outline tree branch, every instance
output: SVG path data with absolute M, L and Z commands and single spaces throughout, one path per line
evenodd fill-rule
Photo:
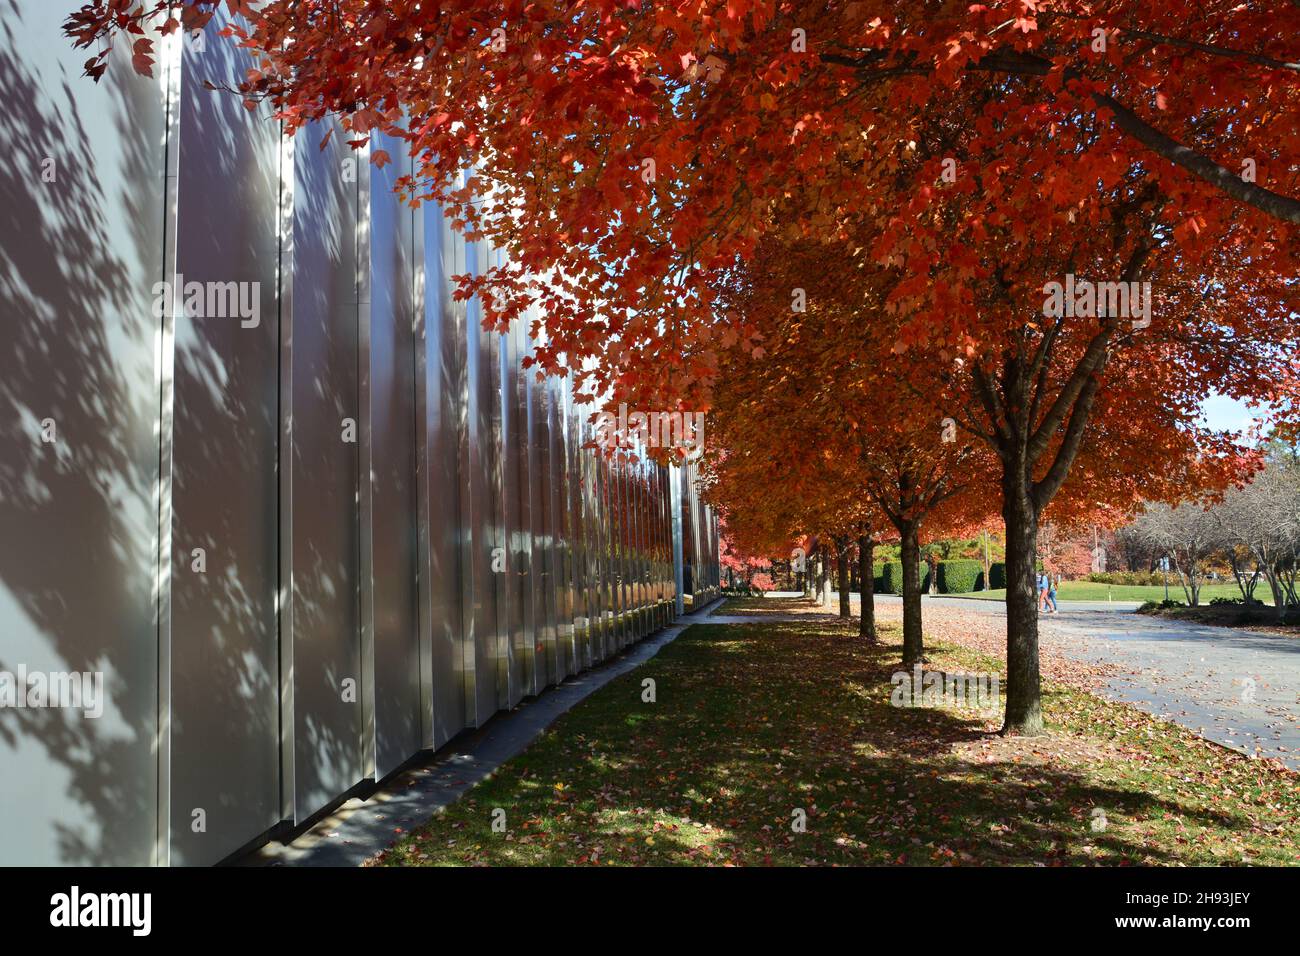
M 1300 201 L 1244 180 L 1236 173 L 1221 166 L 1208 157 L 1180 143 L 1145 121 L 1132 110 L 1105 93 L 1091 92 L 1093 102 L 1113 115 L 1117 127 L 1158 155 L 1219 189 L 1230 197 L 1284 221 L 1300 224 Z M 968 71 L 1001 73 L 1020 76 L 1047 76 L 1055 66 L 1051 60 L 1032 54 L 998 49 L 966 67 Z M 858 59 L 827 54 L 823 61 L 852 67 L 869 77 L 886 77 L 892 75 L 928 75 L 933 69 L 908 63 L 897 67 L 866 69 L 870 64 L 879 62 L 884 58 L 879 55 Z M 1083 79 L 1083 74 L 1075 68 L 1066 68 L 1065 79 Z M 1290 70 L 1296 66 L 1278 61 L 1269 61 L 1263 65 Z

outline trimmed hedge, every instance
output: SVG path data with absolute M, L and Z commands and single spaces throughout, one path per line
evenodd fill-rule
M 897 594 L 902 594 L 902 565 L 898 562 L 889 562 L 881 566 L 881 585 L 879 589 L 880 593 Z
M 903 574 L 901 562 L 889 562 L 880 566 L 881 574 L 877 582 L 877 593 L 883 593 L 901 595 L 903 591 Z M 928 593 L 930 584 L 930 573 L 928 567 L 923 561 L 920 568 L 921 588 L 921 593 Z
M 990 566 L 990 580 L 989 589 L 997 590 L 1006 588 L 1007 583 L 1005 562 L 992 562 Z M 1044 568 L 1043 562 L 1040 560 L 1036 562 L 1036 568 L 1040 573 Z
M 1144 572 L 1139 572 L 1117 571 L 1119 572 L 1095 573 L 1089 574 L 1085 580 L 1094 583 L 1104 583 L 1114 585 L 1129 585 L 1158 586 L 1162 584 L 1164 579 L 1160 571 Z
M 937 562 L 937 578 L 938 592 L 944 594 L 962 594 L 983 589 L 983 565 L 981 561 L 966 559 L 956 559 Z

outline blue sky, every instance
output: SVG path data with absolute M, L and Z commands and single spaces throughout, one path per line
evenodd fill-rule
M 1243 430 L 1249 427 L 1257 416 L 1241 402 L 1224 395 L 1213 395 L 1205 401 L 1202 410 L 1206 424 L 1216 430 Z

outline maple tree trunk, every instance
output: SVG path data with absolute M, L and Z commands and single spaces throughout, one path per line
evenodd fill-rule
M 864 638 L 870 643 L 877 643 L 874 618 L 874 539 L 870 536 L 860 536 L 858 540 L 860 599 L 859 636 Z
M 839 600 L 839 617 L 846 620 L 851 618 L 851 610 L 849 584 L 849 571 L 848 538 L 836 539 L 837 557 L 837 569 Z
M 1028 480 L 1024 469 L 1017 469 L 1021 475 L 1010 474 L 1004 480 L 1004 499 L 1003 514 L 1006 530 L 1006 555 L 1007 673 L 1006 710 L 1002 733 L 1012 735 L 1037 735 L 1043 733 L 1040 691 L 1038 633 L 1038 598 L 1036 582 L 1036 561 L 1038 516 L 1028 490 Z M 1008 463 L 1008 472 L 1014 468 L 1014 464 Z
M 830 556 L 825 545 L 819 545 L 818 576 L 818 600 L 822 607 L 830 607 Z
M 903 579 L 903 660 L 905 668 L 924 662 L 922 627 L 919 532 L 919 521 L 904 521 L 901 530 L 901 556 Z

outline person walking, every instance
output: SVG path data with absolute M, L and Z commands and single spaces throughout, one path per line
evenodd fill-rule
M 1049 585 L 1047 599 L 1050 604 L 1050 613 L 1054 614 L 1058 613 L 1057 594 L 1060 582 L 1060 573 L 1049 575 Z
M 1048 576 L 1044 570 L 1037 575 L 1038 601 L 1038 606 L 1040 614 L 1047 606 L 1048 584 Z

